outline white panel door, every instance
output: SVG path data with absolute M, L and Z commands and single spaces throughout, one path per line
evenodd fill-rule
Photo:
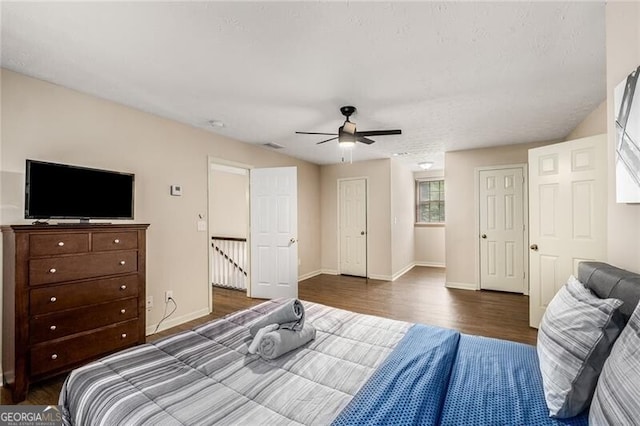
M 480 288 L 485 289 L 523 293 L 525 289 L 525 261 L 524 194 L 524 172 L 522 167 L 485 170 L 479 171 L 480 223 Z
M 366 179 L 355 179 L 353 180 L 339 180 L 339 208 L 340 260 L 340 274 L 367 277 L 367 216 Z
M 593 137 L 550 145 L 529 150 L 530 236 L 530 326 L 537 328 L 548 304 L 571 274 L 577 276 L 577 265 L 582 260 L 606 260 L 607 157 L 606 146 L 606 134 Z
M 251 249 L 251 297 L 262 298 L 297 297 L 298 293 L 297 213 L 297 167 L 292 167 L 254 169 L 250 170 Z

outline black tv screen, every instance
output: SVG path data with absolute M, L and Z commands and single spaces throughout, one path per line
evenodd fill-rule
M 30 160 L 26 160 L 25 210 L 25 218 L 32 219 L 66 218 L 91 219 L 134 219 L 134 175 L 125 173 L 60 164 Z

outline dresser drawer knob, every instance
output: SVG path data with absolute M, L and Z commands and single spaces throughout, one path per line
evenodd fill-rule
M 61 241 L 56 244 L 60 247 L 63 247 L 65 245 L 63 241 Z
M 54 360 L 56 360 L 58 357 L 58 355 L 54 353 L 54 354 L 51 355 L 51 359 Z
M 57 328 L 57 326 L 55 325 L 51 325 L 50 328 L 51 331 L 55 331 Z
M 121 309 L 120 312 L 121 314 L 125 314 L 126 313 L 126 309 Z
M 50 298 L 50 301 L 53 303 L 57 301 L 57 298 L 54 296 Z
M 121 265 L 125 265 L 126 262 L 123 260 L 122 260 L 118 263 Z
M 127 286 L 123 284 L 123 285 L 120 286 L 120 290 L 126 290 Z
M 122 339 L 124 339 L 128 336 L 127 335 L 126 333 L 122 333 L 121 336 Z
M 120 240 L 118 239 L 114 239 L 114 243 L 117 244 L 121 243 L 120 242 Z
M 51 268 L 49 271 L 49 273 L 56 273 L 56 269 L 55 268 Z

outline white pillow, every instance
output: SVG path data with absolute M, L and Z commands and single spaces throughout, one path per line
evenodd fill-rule
M 610 355 L 605 363 L 596 388 L 590 412 L 589 421 L 591 425 L 631 425 L 640 423 L 640 303 L 632 314 L 629 321 L 614 345 Z
M 543 317 L 538 334 L 537 350 L 539 358 L 545 396 L 551 417 L 564 418 L 576 416 L 590 404 L 602 367 L 611 349 L 623 326 L 623 319 L 618 309 L 624 303 L 617 299 L 600 299 L 571 275 L 566 285 L 562 287 L 549 304 Z

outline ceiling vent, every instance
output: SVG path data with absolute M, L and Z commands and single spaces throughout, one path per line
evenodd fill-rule
M 281 149 L 285 147 L 281 145 L 273 142 L 271 142 L 263 144 L 263 146 L 275 149 Z

